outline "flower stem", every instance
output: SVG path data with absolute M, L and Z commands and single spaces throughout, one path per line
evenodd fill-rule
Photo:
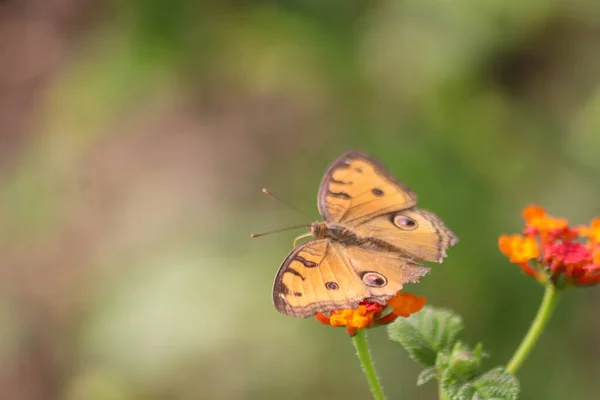
M 520 366 L 524 362 L 546 326 L 556 306 L 559 296 L 555 287 L 551 282 L 547 282 L 546 288 L 542 302 L 538 310 L 537 314 L 530 327 L 529 330 L 510 361 L 507 365 L 506 370 L 510 374 L 515 375 Z
M 363 369 L 363 371 L 366 377 L 371 391 L 375 400 L 385 400 L 386 398 L 374 367 L 367 341 L 366 334 L 364 329 L 357 329 L 356 334 L 352 337 L 355 348 Z
M 450 400 L 450 399 L 443 391 L 441 383 L 441 379 L 440 381 L 439 384 L 439 400 Z

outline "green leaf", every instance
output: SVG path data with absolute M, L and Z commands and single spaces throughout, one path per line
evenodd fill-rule
M 442 373 L 440 380 L 440 386 L 443 391 L 447 396 L 453 400 L 456 400 L 456 396 L 463 386 L 465 385 L 466 381 L 462 379 L 451 369 L 444 369 Z
M 517 400 L 520 390 L 519 382 L 514 376 L 506 372 L 503 367 L 498 367 L 482 375 L 475 379 L 460 385 L 456 377 L 452 378 L 451 373 L 447 373 L 442 379 L 442 388 L 446 394 L 453 400 Z
M 446 350 L 442 350 L 444 351 L 440 351 L 437 355 L 435 366 L 438 371 L 443 371 L 447 369 L 449 365 L 450 357 L 450 353 Z
M 418 377 L 417 384 L 419 386 L 423 385 L 428 382 L 437 377 L 438 373 L 438 372 L 437 368 L 433 367 L 429 368 L 427 368 L 421 371 Z
M 441 351 L 450 349 L 454 344 L 463 328 L 462 317 L 447 310 L 426 307 L 421 311 L 412 315 L 408 318 L 400 318 L 388 326 L 388 334 L 391 340 L 400 342 L 407 351 L 413 360 L 426 367 L 433 367 L 435 364 L 437 353 Z

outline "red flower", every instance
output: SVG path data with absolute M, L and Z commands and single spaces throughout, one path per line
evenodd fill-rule
M 319 312 L 315 316 L 321 323 L 336 327 L 345 326 L 349 335 L 353 336 L 357 329 L 363 329 L 375 326 L 389 324 L 399 317 L 407 317 L 421 310 L 424 305 L 426 300 L 424 296 L 418 297 L 413 294 L 399 292 L 387 301 L 385 305 L 374 302 L 362 301 L 357 308 L 351 309 L 333 310 L 329 312 L 329 316 Z M 392 309 L 384 315 L 383 313 L 388 306 Z
M 524 273 L 542 282 L 549 279 L 554 283 L 563 282 L 573 285 L 592 285 L 600 282 L 600 218 L 594 219 L 589 226 L 575 228 L 569 227 L 567 220 L 555 218 L 548 215 L 544 209 L 538 206 L 529 206 L 522 212 L 525 220 L 525 228 L 522 235 L 502 235 L 499 239 L 499 247 L 502 253 L 510 258 L 510 262 L 518 264 Z

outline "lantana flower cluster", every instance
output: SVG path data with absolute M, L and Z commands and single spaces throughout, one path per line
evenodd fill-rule
M 418 297 L 410 293 L 402 293 L 401 291 L 386 301 L 386 304 L 382 304 L 365 300 L 361 302 L 357 308 L 351 309 L 331 310 L 328 316 L 322 313 L 317 313 L 315 316 L 317 320 L 326 325 L 337 327 L 345 326 L 348 334 L 352 336 L 356 334 L 356 330 L 388 324 L 394 321 L 399 317 L 407 317 L 421 310 L 425 304 L 426 298 L 422 296 Z M 385 312 L 389 307 L 389 312 Z
M 598 284 L 600 280 L 600 218 L 593 219 L 589 226 L 583 226 L 571 227 L 566 219 L 552 217 L 542 208 L 534 204 L 525 208 L 522 215 L 525 221 L 525 227 L 521 234 L 515 235 L 502 235 L 499 239 L 499 247 L 502 253 L 509 257 L 510 262 L 517 264 L 524 273 L 543 283 L 549 281 L 558 286 L 569 285 L 582 286 Z

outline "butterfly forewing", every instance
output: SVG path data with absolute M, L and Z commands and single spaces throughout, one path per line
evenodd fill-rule
M 320 213 L 327 222 L 343 222 L 363 220 L 392 211 L 400 210 L 412 207 L 416 204 L 417 197 L 412 190 L 392 176 L 383 165 L 364 153 L 353 151 L 345 154 L 335 161 L 325 174 L 319 190 L 318 205 Z

